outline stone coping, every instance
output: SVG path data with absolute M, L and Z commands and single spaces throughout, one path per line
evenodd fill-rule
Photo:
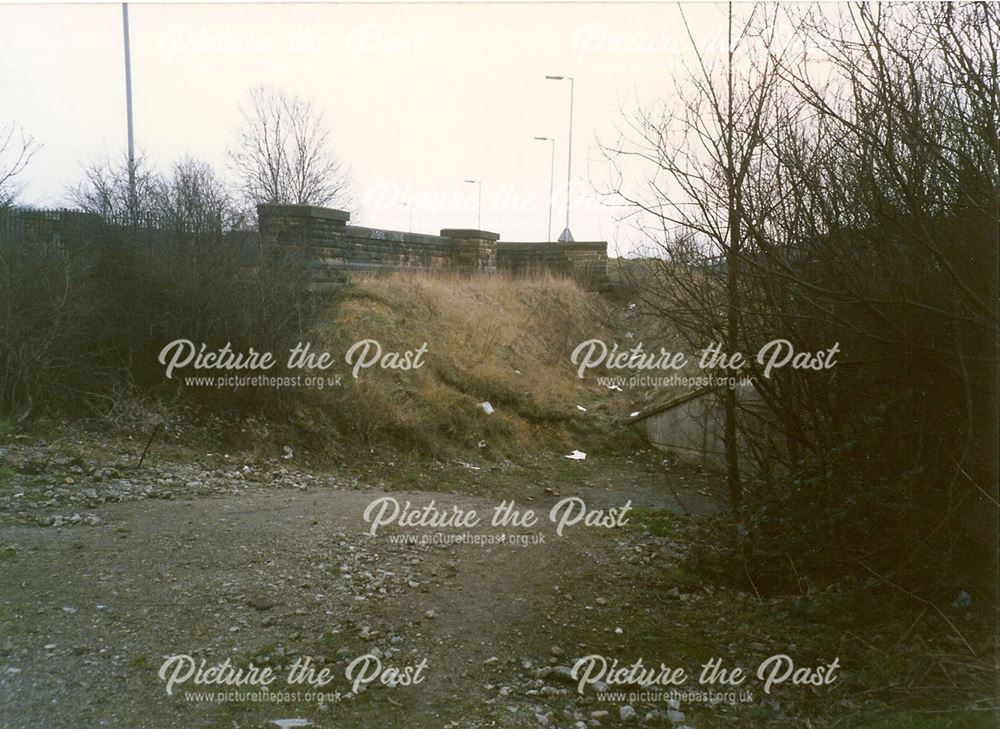
M 285 217 L 294 217 L 322 219 L 345 223 L 350 220 L 350 212 L 316 206 L 306 205 L 261 204 L 257 206 L 258 215 L 265 211 L 269 216 Z
M 498 246 L 502 248 L 515 248 L 525 250 L 549 250 L 553 251 L 578 249 L 606 251 L 607 247 L 607 242 L 603 241 L 551 242 L 533 242 L 499 241 Z
M 442 237 L 468 239 L 499 240 L 500 234 L 483 230 L 469 229 L 443 229 L 439 232 Z
M 408 232 L 348 225 L 344 227 L 343 235 L 349 238 L 363 238 L 377 241 L 381 240 L 397 242 L 426 244 L 447 246 L 452 244 L 452 240 L 431 234 L 413 233 Z

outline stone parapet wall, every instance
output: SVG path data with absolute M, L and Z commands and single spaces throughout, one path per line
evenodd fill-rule
M 517 275 L 528 275 L 541 272 L 545 272 L 572 277 L 589 288 L 598 289 L 606 288 L 609 283 L 607 268 L 607 242 L 575 242 L 571 243 L 553 242 L 499 242 L 498 247 L 498 269 Z
M 260 238 L 265 254 L 279 255 L 290 254 L 301 255 L 313 265 L 315 282 L 342 282 L 351 271 L 433 270 L 477 274 L 487 274 L 503 271 L 519 276 L 542 271 L 573 277 L 591 288 L 603 288 L 607 283 L 607 245 L 603 242 L 566 243 L 500 243 L 498 234 L 474 229 L 445 229 L 433 235 L 351 226 L 348 212 L 313 206 L 283 205 L 259 205 L 258 210 Z

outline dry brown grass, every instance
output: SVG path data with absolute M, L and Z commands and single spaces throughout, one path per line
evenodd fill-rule
M 577 378 L 568 358 L 573 348 L 583 339 L 606 336 L 612 319 L 608 303 L 597 294 L 586 292 L 570 280 L 548 276 L 514 279 L 504 276 L 472 277 L 444 274 L 399 273 L 388 276 L 356 278 L 333 307 L 330 322 L 321 328 L 325 349 L 344 353 L 355 340 L 376 339 L 386 351 L 412 350 L 427 342 L 426 364 L 421 369 L 407 372 L 365 370 L 358 381 L 347 376 L 344 387 L 330 393 L 338 428 L 347 428 L 372 443 L 387 438 L 438 451 L 451 445 L 479 450 L 486 455 L 507 456 L 532 445 L 562 446 L 579 440 L 578 433 L 601 427 L 601 405 L 608 403 L 609 391 Z M 487 416 L 478 404 L 488 400 L 497 411 Z M 588 407 L 588 418 L 582 418 L 576 404 Z

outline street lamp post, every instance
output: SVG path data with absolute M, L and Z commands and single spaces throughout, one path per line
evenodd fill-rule
M 405 207 L 408 209 L 409 217 L 409 225 L 408 229 L 410 233 L 414 232 L 412 223 L 413 217 L 413 209 L 411 203 L 407 202 L 401 202 L 400 205 Z
M 466 179 L 464 182 L 468 184 L 473 184 L 477 185 L 477 230 L 482 230 L 481 221 L 481 192 L 482 186 L 480 180 L 476 180 Z
M 136 190 L 133 115 L 129 23 L 128 3 L 122 3 L 122 12 L 124 47 L 125 80 L 126 92 L 128 168 L 129 186 L 129 216 L 131 225 L 135 225 L 137 221 L 137 209 L 138 205 Z
M 546 141 L 550 142 L 550 188 L 548 214 L 548 218 L 547 241 L 551 242 L 552 211 L 554 182 L 554 149 L 556 140 L 553 138 L 536 136 L 534 140 L 541 141 Z
M 572 135 L 573 109 L 575 82 L 574 77 L 563 76 L 547 75 L 545 79 L 558 81 L 565 80 L 570 81 L 570 96 L 569 129 L 567 156 L 567 181 L 566 192 L 567 196 L 566 205 L 566 228 L 559 237 L 559 242 L 573 242 L 573 237 L 570 230 L 571 175 L 572 161 Z

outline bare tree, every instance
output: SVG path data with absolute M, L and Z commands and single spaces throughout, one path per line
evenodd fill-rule
M 82 211 L 98 215 L 109 222 L 122 225 L 138 223 L 149 226 L 155 217 L 156 191 L 160 181 L 141 153 L 135 160 L 135 198 L 131 195 L 128 158 L 123 158 L 117 162 L 107 160 L 84 167 L 82 181 L 66 190 L 69 200 Z
M 349 177 L 343 166 L 334 156 L 331 148 L 330 131 L 322 115 L 311 103 L 283 90 L 259 87 L 250 91 L 248 104 L 241 109 L 243 122 L 237 134 L 235 146 L 230 151 L 230 158 L 241 184 L 243 195 L 251 204 L 268 203 L 326 205 L 344 207 L 350 204 Z
M 247 218 L 209 163 L 192 158 L 184 158 L 174 163 L 170 174 L 157 179 L 152 191 L 152 205 L 159 228 L 180 232 L 195 242 L 207 236 L 217 236 L 221 233 L 245 227 Z
M 0 209 L 12 204 L 21 191 L 21 187 L 16 180 L 17 176 L 25 169 L 38 148 L 32 137 L 12 123 L 0 128 Z
M 677 103 L 652 111 L 641 111 L 620 143 L 604 148 L 617 170 L 636 163 L 647 173 L 646 185 L 631 190 L 625 183 L 623 171 L 613 183 L 612 195 L 637 212 L 657 254 L 651 269 L 645 266 L 647 305 L 675 324 L 694 346 L 706 346 L 706 338 L 720 342 L 729 355 L 740 352 L 742 319 L 741 282 L 748 212 L 747 190 L 765 152 L 764 141 L 780 121 L 775 110 L 779 88 L 778 59 L 780 55 L 774 38 L 776 9 L 757 4 L 738 21 L 730 4 L 727 16 L 728 42 L 725 55 L 719 60 L 697 46 L 689 31 L 696 61 L 674 91 Z M 736 431 L 737 392 L 727 387 L 721 394 L 725 418 L 724 433 L 730 506 L 739 515 L 743 498 Z M 716 258 L 716 270 L 724 273 L 722 285 L 705 270 L 707 259 Z
M 131 194 L 128 161 L 124 159 L 116 164 L 108 161 L 90 165 L 84 169 L 84 179 L 69 191 L 69 198 L 78 209 L 101 216 L 107 222 L 158 231 L 162 240 L 171 240 L 182 248 L 220 241 L 226 233 L 248 228 L 248 212 L 229 192 L 209 163 L 193 158 L 183 158 L 175 162 L 167 175 L 150 168 L 143 155 L 135 163 L 136 194 Z
M 876 567 L 914 586 L 929 585 L 976 561 L 966 558 L 997 523 L 989 484 L 995 484 L 998 287 L 1000 164 L 997 5 L 979 3 L 944 5 L 855 3 L 833 6 L 790 7 L 762 14 L 734 34 L 728 58 L 712 73 L 702 56 L 667 111 L 631 118 L 630 137 L 607 152 L 622 171 L 611 190 L 645 222 L 643 230 L 657 250 L 643 286 L 646 303 L 694 339 L 709 337 L 751 354 L 777 334 L 812 352 L 837 342 L 843 357 L 827 374 L 787 369 L 766 377 L 750 362 L 769 417 L 770 441 L 744 420 L 741 434 L 771 472 L 748 483 L 743 508 L 759 554 L 795 548 L 803 559 L 835 571 L 826 548 L 837 543 L 836 558 Z M 771 33 L 779 13 L 792 33 L 778 48 Z M 643 172 L 637 190 L 627 188 L 629 164 L 638 161 Z

